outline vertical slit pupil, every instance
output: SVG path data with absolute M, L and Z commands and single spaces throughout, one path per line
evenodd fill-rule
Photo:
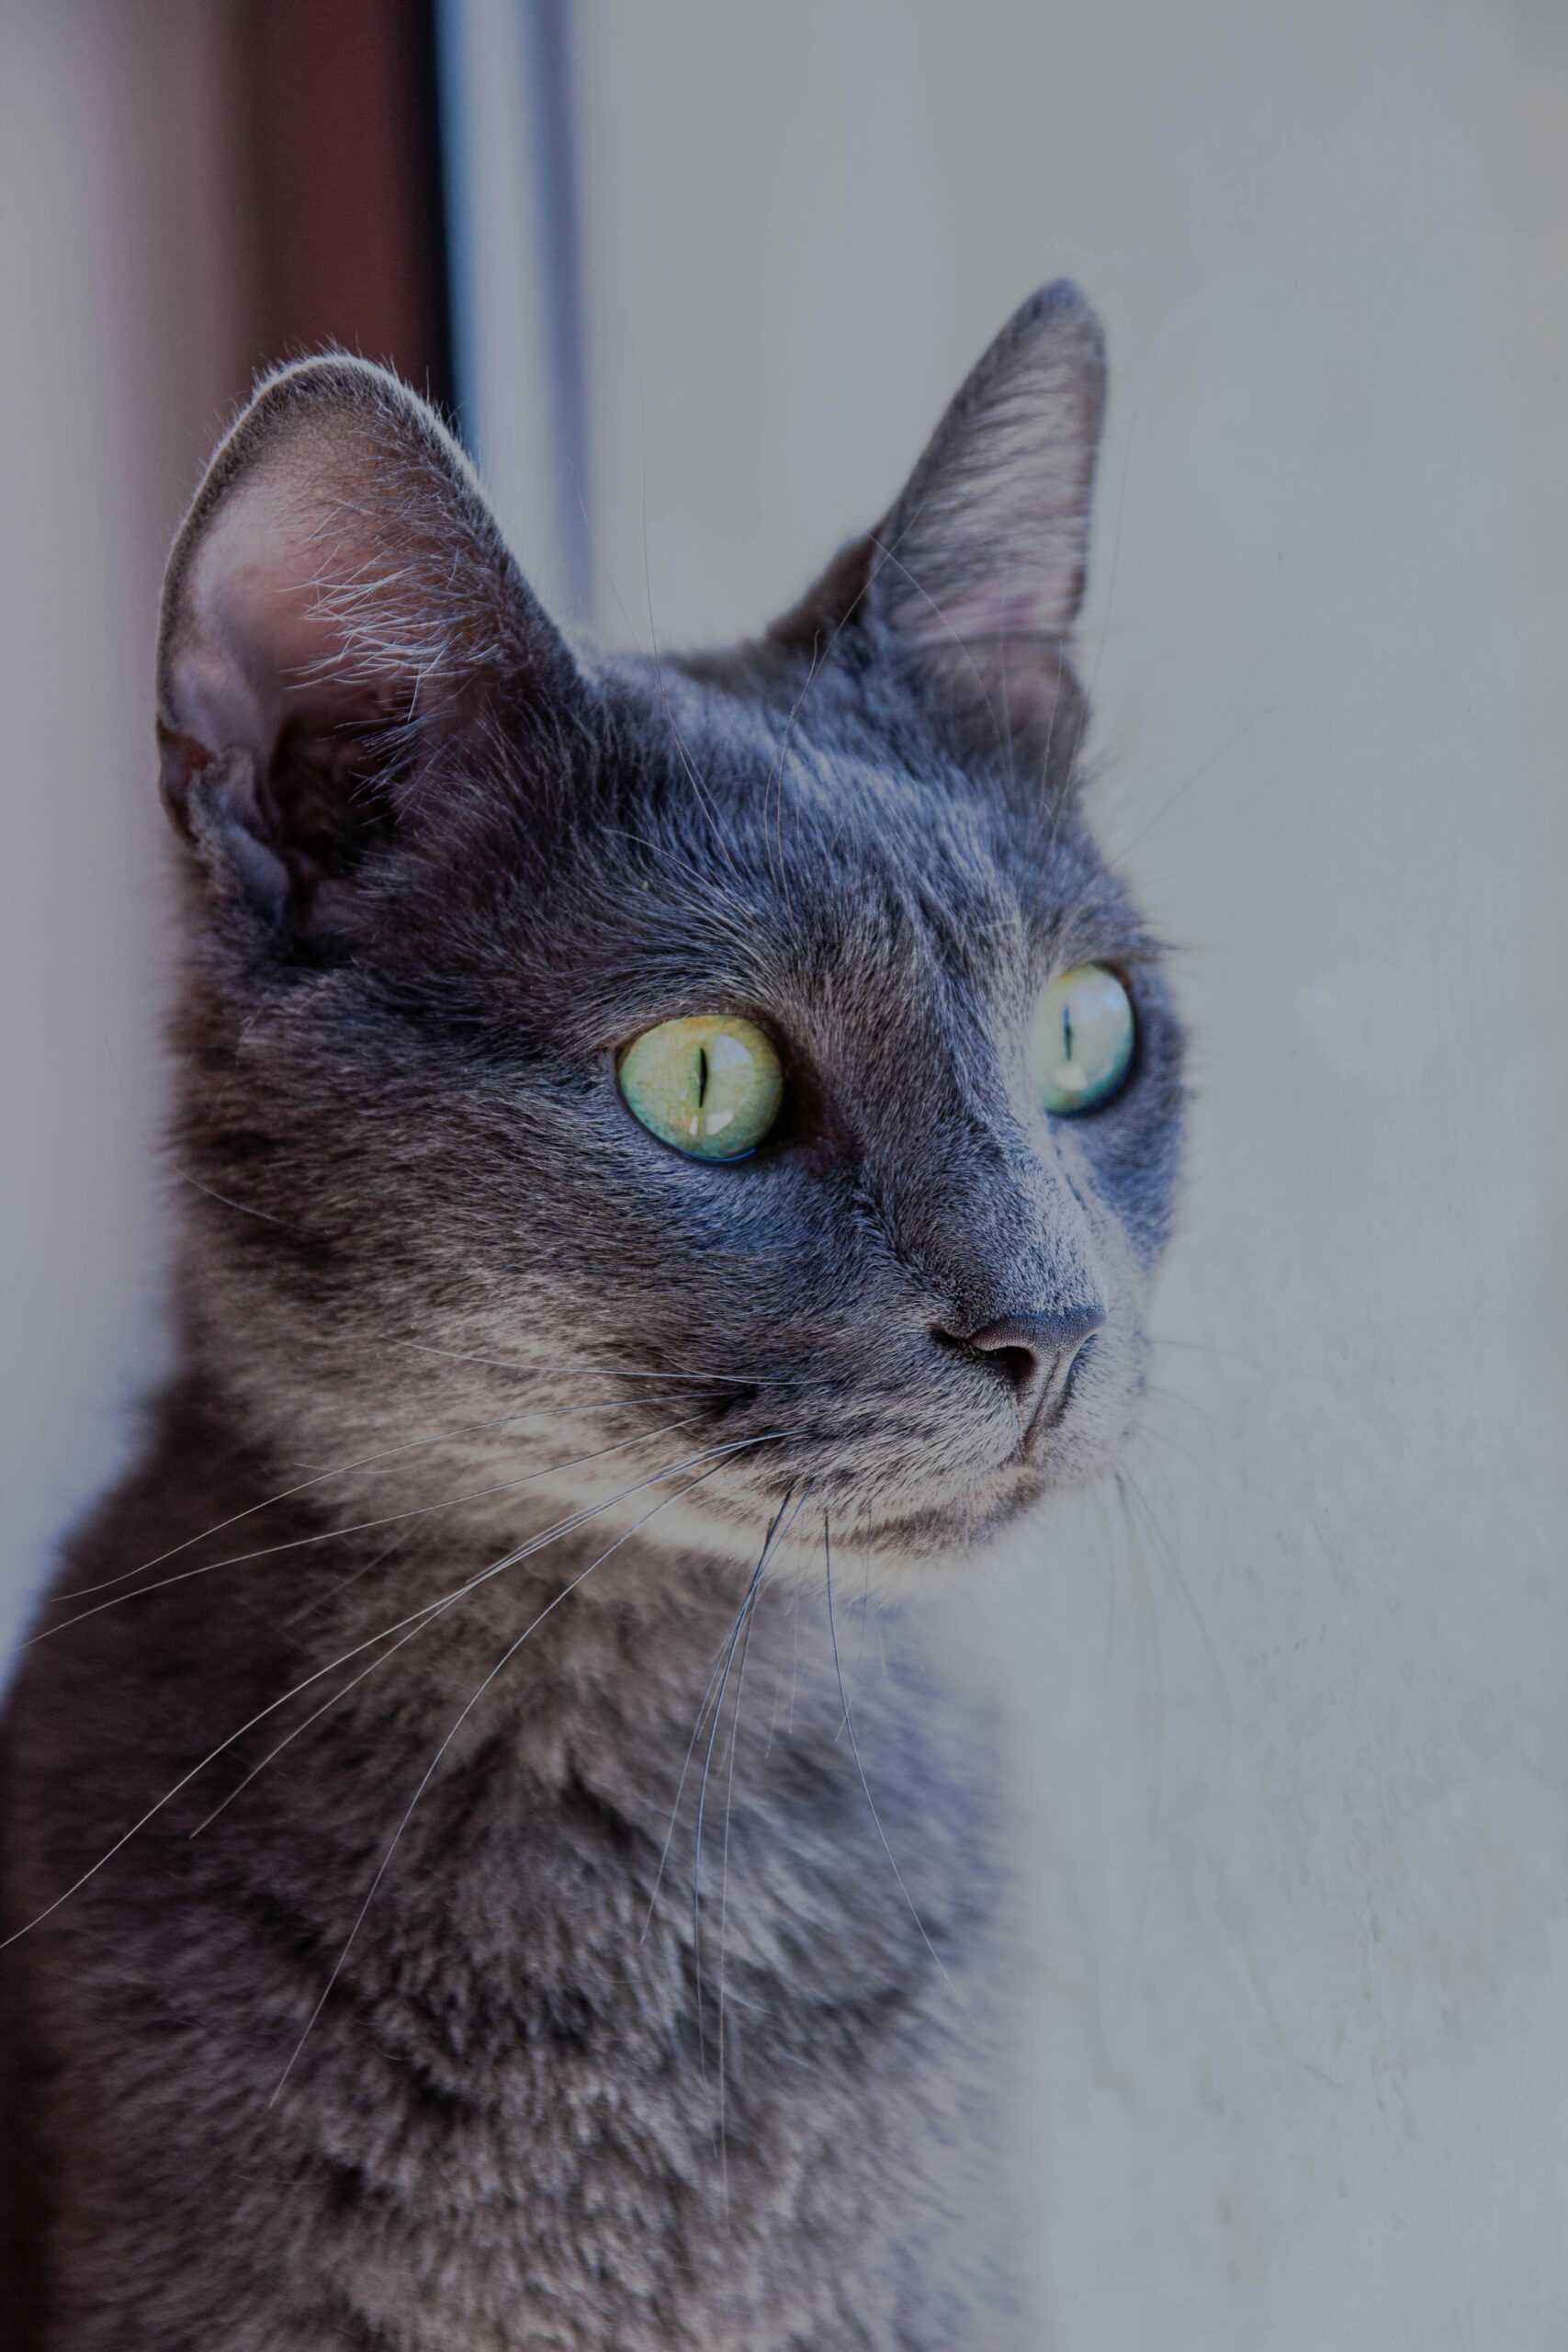
M 704 1106 L 707 1089 L 709 1069 L 708 1059 L 705 1048 L 699 1047 L 697 1060 L 697 1105 L 699 1110 Z
M 1064 1002 L 1062 1023 L 1064 1047 L 1064 1058 L 1069 1065 L 1073 1060 L 1073 1035 L 1070 1007 Z

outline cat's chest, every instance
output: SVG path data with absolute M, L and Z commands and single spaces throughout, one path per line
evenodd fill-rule
M 410 2278 L 462 2278 L 462 2300 L 497 2318 L 535 2308 L 540 2279 L 616 2269 L 634 2243 L 649 2293 L 677 2308 L 735 2309 L 726 2343 L 751 2343 L 742 2308 L 778 2312 L 808 2261 L 835 2275 L 888 2256 L 873 2244 L 917 2199 L 908 2178 L 880 2221 L 889 2152 L 939 2147 L 955 2082 L 974 2074 L 971 1996 L 985 1971 L 975 1890 L 911 1851 L 912 1890 L 900 1884 L 855 1774 L 860 1810 L 840 1813 L 835 1781 L 803 1791 L 785 1756 L 781 1775 L 753 1768 L 741 1789 L 711 1781 L 698 1869 L 694 1816 L 682 1808 L 667 1857 L 615 1813 L 583 1800 L 431 1841 L 389 1913 L 384 1939 L 339 1981 L 343 1997 L 321 2019 L 310 2125 L 336 2170 L 351 2171 L 378 2252 Z M 860 2236 L 835 2245 L 839 2214 L 858 2212 Z
M 836 1783 L 818 1758 L 804 1788 L 787 1753 L 777 1775 L 753 1766 L 743 1790 L 712 1782 L 698 1866 L 694 1820 L 682 1812 L 668 1853 L 581 1793 L 554 1819 L 547 1809 L 446 1842 L 446 1867 L 423 1874 L 419 1912 L 389 1922 L 402 1941 L 357 1979 L 322 2052 L 336 2086 L 315 2122 L 338 2131 L 377 2222 L 376 2243 L 412 2282 L 439 2271 L 499 2327 L 523 2310 L 543 2320 L 540 2280 L 618 2274 L 636 2245 L 637 2290 L 667 2312 L 655 2340 L 709 2341 L 682 2312 L 726 2312 L 726 2344 L 774 2343 L 779 2314 L 863 2268 L 864 2308 L 893 2293 L 894 2245 L 922 2202 L 919 2152 L 942 2147 L 957 2083 L 973 2077 L 976 1988 L 987 1973 L 986 1911 L 953 1848 L 895 1867 L 856 1771 L 859 1809 L 840 1813 Z M 907 1839 L 911 1814 L 894 1804 Z
M 867 1755 L 828 1718 L 752 1722 L 689 1742 L 690 1756 L 629 1761 L 619 1747 L 582 1745 L 573 1771 L 547 1791 L 483 1758 L 433 1792 L 378 1895 L 384 1916 L 365 1928 L 343 1978 L 375 2021 L 374 2041 L 417 2100 L 427 2086 L 449 2101 L 446 2129 L 505 2143 L 541 2131 L 594 2143 L 607 2130 L 659 2146 L 710 2146 L 722 2107 L 727 2130 L 763 2140 L 784 2113 L 809 2107 L 826 2047 L 844 2081 L 898 2073 L 931 2011 L 940 2011 L 990 1933 L 990 1871 L 976 1794 L 943 1743 L 884 1705 L 864 1712 L 877 1734 Z

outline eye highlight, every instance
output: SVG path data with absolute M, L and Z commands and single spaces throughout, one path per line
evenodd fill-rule
M 778 1118 L 784 1097 L 784 1072 L 776 1047 L 762 1030 L 742 1016 L 719 1013 L 682 1017 L 658 1024 L 622 1049 L 615 1064 L 621 1093 L 632 1114 L 656 1138 L 690 1156 L 709 1160 L 730 1160 L 750 1151 L 767 1136 Z
M 1105 966 L 1086 963 L 1058 977 L 1046 989 L 1036 1012 L 1031 1036 L 1031 1070 L 1045 1109 L 1055 1115 L 1072 1115 L 1098 1108 L 1110 1100 L 1123 1083 L 1132 1061 L 1135 1027 L 1130 997 L 1120 979 Z

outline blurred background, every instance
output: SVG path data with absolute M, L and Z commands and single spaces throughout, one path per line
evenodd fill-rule
M 1560 748 L 1568 739 L 1568 14 L 1548 0 L 797 0 L 787 9 L 714 0 L 0 0 L 0 670 L 4 1598 L 9 1640 L 61 1528 L 121 1461 L 166 1346 L 157 1305 L 173 1204 L 158 1157 L 165 846 L 152 779 L 152 650 L 161 560 L 208 448 L 258 366 L 332 339 L 392 362 L 456 413 L 531 576 L 565 619 L 646 645 L 752 628 L 890 498 L 953 387 L 1017 300 L 1047 276 L 1075 275 L 1105 314 L 1115 375 L 1084 653 L 1099 711 L 1102 823 L 1183 953 L 1201 1083 L 1187 1222 L 1158 1304 L 1162 1370 L 1128 1488 L 1077 1513 L 971 1607 L 1005 1664 L 1031 1922 L 1018 2147 L 1036 2201 L 1041 2291 L 1060 2352 L 1561 2352 L 1568 2298 L 1568 1621 L 1562 1600 L 1568 819 Z

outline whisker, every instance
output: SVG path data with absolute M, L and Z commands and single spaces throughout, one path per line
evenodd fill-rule
M 270 1213 L 221 1193 L 197 1179 L 187 1170 L 172 1164 L 166 1164 L 164 1172 L 192 1188 L 216 1203 L 240 1214 L 277 1226 L 284 1230 L 289 1230 L 284 1221 Z
M 709 1704 L 725 1662 L 744 1618 L 748 1600 L 743 1600 L 741 1609 L 729 1631 L 720 1644 L 703 1694 L 685 1753 L 648 1911 L 639 1937 L 639 1944 L 646 1943 L 663 1883 L 683 1791 L 696 1743 L 707 1723 Z M 795 1615 L 795 1657 L 798 1666 L 798 1604 Z
M 726 2123 L 727 2109 L 727 2013 L 726 2007 L 728 1881 L 735 1774 L 746 1668 L 756 1614 L 756 1595 L 747 1606 L 737 1680 L 728 1765 L 721 1859 L 721 1878 L 717 2001 L 718 2020 L 716 2062 L 718 2084 L 718 2108 L 717 2121 L 722 2199 L 728 2214 L 728 2198 Z M 807 1487 L 773 1549 L 781 1549 L 810 1493 Z
M 1134 854 L 1192 787 L 1231 747 L 1264 719 L 1275 714 L 1278 706 L 1274 705 L 1257 711 L 1238 727 L 1180 783 L 1133 839 L 1117 849 L 1115 859 L 1118 867 L 1123 867 Z
M 699 1790 L 695 1826 L 693 1891 L 693 1925 L 694 1983 L 700 2065 L 705 2079 L 705 2035 L 703 1996 L 701 1923 L 701 1863 L 706 1787 L 729 1677 L 740 1636 L 747 1623 L 791 1498 L 792 1489 L 787 1491 L 767 1532 L 761 1552 L 731 1635 L 713 1713 Z
M 1205 1620 L 1189 1583 L 1168 1533 L 1159 1521 L 1130 1469 L 1124 1465 L 1117 1474 L 1117 1484 L 1125 1486 L 1125 1499 L 1136 1503 L 1145 1524 L 1159 1550 L 1174 1587 L 1187 1609 L 1203 1647 L 1217 1686 L 1228 1728 L 1231 1711 L 1229 1691 L 1221 1660 Z
M 453 1741 L 478 1702 L 536 1630 L 597 1568 L 654 1517 L 701 1482 L 694 1479 L 679 1495 L 662 1498 L 563 1587 L 537 1613 L 499 1657 L 454 1719 L 427 1766 L 383 1854 L 331 1973 L 267 2105 L 275 2105 L 336 1984 L 378 1888 L 422 1797 Z
M 638 1492 L 705 1459 L 727 1455 L 802 1432 L 793 1430 L 782 1430 L 706 1449 L 636 1483 L 600 1504 L 578 1511 L 503 1556 L 458 1587 L 358 1643 L 270 1702 L 195 1764 L 75 1881 L 28 1922 L 0 1939 L 0 1951 L 35 1929 L 87 1883 L 188 1785 L 260 1723 L 344 1665 L 412 1624 L 434 1618 L 490 1579 Z
M 376 1669 L 386 1663 L 433 1620 L 422 1617 L 392 1644 L 312 1711 L 279 1740 L 187 1834 L 191 1840 L 202 1834 L 296 1738 L 334 1707 Z
M 898 1886 L 922 1939 L 942 1978 L 966 2014 L 973 2014 L 931 1941 L 912 1898 L 888 1841 L 869 1787 L 853 1725 L 840 1661 L 832 1591 L 829 1513 L 823 1511 L 825 1579 L 829 1629 L 836 1676 L 852 1752 L 874 1826 Z
M 362 1566 L 324 1590 L 314 1594 L 300 1607 L 281 1621 L 284 1628 L 291 1628 L 302 1623 L 405 1547 L 405 1537 L 399 1535 L 376 1552 Z
M 548 1464 L 522 1476 L 462 1492 L 436 1502 L 296 1538 L 182 1571 L 95 1605 L 30 1636 L 23 1647 L 54 1637 L 99 1612 L 218 1570 L 420 1518 L 468 1502 L 514 1491 L 548 1475 L 558 1475 L 662 1436 L 704 1418 L 694 1413 L 651 1431 L 642 1432 L 563 1464 Z
M 1146 1396 L 1180 1406 L 1201 1419 L 1212 1430 L 1214 1426 L 1214 1418 L 1203 1405 L 1182 1392 L 1156 1383 L 1147 1383 L 1145 1390 Z
M 222 1520 L 119 1575 L 91 1586 L 68 1589 L 51 1597 L 55 1605 L 104 1591 L 142 1574 L 249 1517 L 294 1498 L 328 1480 L 412 1451 L 484 1430 L 506 1428 L 510 1422 L 529 1418 L 525 1409 L 496 1419 L 461 1424 L 456 1430 L 388 1447 L 322 1470 L 272 1496 Z
M 1138 1437 L 1165 1446 L 1176 1453 L 1202 1476 L 1213 1469 L 1213 1464 L 1205 1464 L 1198 1454 L 1190 1447 L 1184 1444 L 1169 1431 L 1158 1428 L 1152 1420 L 1145 1417 L 1140 1424 L 1137 1432 Z
M 642 1372 L 578 1363 L 566 1365 L 565 1370 L 591 1378 L 666 1381 L 753 1387 L 765 1381 L 769 1386 L 814 1385 L 808 1376 L 728 1374 L 713 1371 L 681 1373 L 660 1371 Z M 435 1347 L 430 1343 L 388 1340 L 381 1344 L 441 1357 L 445 1360 L 479 1364 L 525 1376 L 559 1378 L 563 1367 L 554 1363 L 527 1363 Z
M 684 1757 L 647 1915 L 639 1937 L 639 1944 L 646 1943 L 667 1869 L 670 1852 L 678 1819 L 680 1805 L 696 1742 L 707 1722 L 709 1703 L 714 1695 L 728 1651 L 740 1623 L 746 1605 L 743 1600 L 740 1612 L 719 1645 L 698 1709 Z

